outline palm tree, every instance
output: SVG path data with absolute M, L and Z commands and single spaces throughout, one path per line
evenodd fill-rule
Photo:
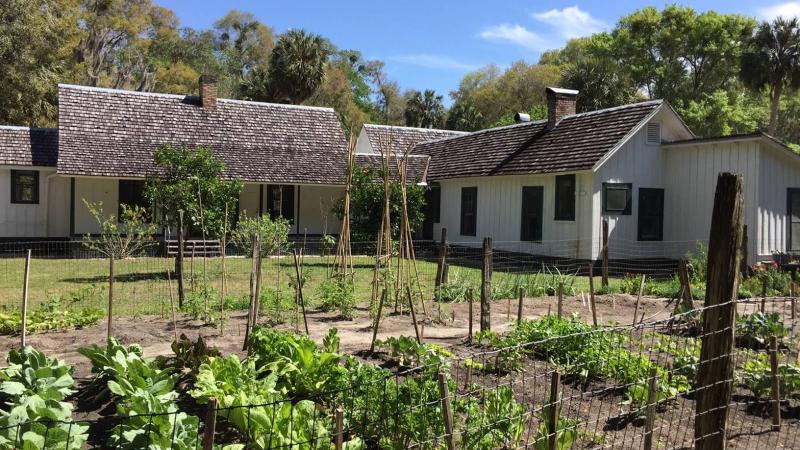
M 768 89 L 770 98 L 770 114 L 768 132 L 772 134 L 776 129 L 780 98 L 785 87 L 800 87 L 800 27 L 796 18 L 788 20 L 780 17 L 769 23 L 765 22 L 758 26 L 754 34 L 749 40 L 747 48 L 742 54 L 740 74 L 743 82 L 747 87 L 755 91 Z
M 423 94 L 418 91 L 413 91 L 409 93 L 405 111 L 406 125 L 416 127 L 429 128 L 440 127 L 443 122 L 445 111 L 443 103 L 443 96 L 437 94 L 432 90 L 425 90 Z
M 308 33 L 302 30 L 289 30 L 280 37 L 270 56 L 268 74 L 268 91 L 273 100 L 298 104 L 310 97 L 322 83 L 325 73 L 325 69 L 330 49 L 328 44 L 321 36 Z

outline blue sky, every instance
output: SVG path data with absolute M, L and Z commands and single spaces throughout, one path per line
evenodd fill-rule
M 291 28 L 302 28 L 329 38 L 341 48 L 360 50 L 367 59 L 385 60 L 387 72 L 405 89 L 432 88 L 444 95 L 455 89 L 464 73 L 490 63 L 504 67 L 519 59 L 536 62 L 542 50 L 561 47 L 568 38 L 586 35 L 612 27 L 619 17 L 647 5 L 662 7 L 665 3 L 627 1 L 555 1 L 463 0 L 459 1 L 413 0 L 398 1 L 362 0 L 350 1 L 288 0 L 154 0 L 159 4 L 174 9 L 183 26 L 207 28 L 230 9 L 249 11 L 279 33 Z M 735 1 L 706 0 L 679 2 L 701 11 L 712 9 L 722 12 L 745 14 L 763 19 L 781 15 L 800 15 L 800 2 L 739 0 Z

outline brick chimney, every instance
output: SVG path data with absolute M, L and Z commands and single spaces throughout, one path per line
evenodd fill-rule
M 199 82 L 199 93 L 201 106 L 205 109 L 212 109 L 216 107 L 217 99 L 217 82 L 215 77 L 208 75 L 201 75 Z
M 578 94 L 578 90 L 565 89 L 561 88 L 547 87 L 546 90 L 548 113 L 548 128 L 552 128 L 559 121 L 564 117 L 576 113 L 576 99 Z

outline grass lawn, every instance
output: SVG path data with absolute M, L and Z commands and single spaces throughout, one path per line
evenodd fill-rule
M 93 306 L 105 309 L 107 290 L 108 259 L 33 259 L 31 265 L 29 300 L 32 308 L 53 296 L 59 296 L 64 302 L 77 306 Z M 158 314 L 169 309 L 170 293 L 167 275 L 170 270 L 173 299 L 177 300 L 177 283 L 175 279 L 173 259 L 148 257 L 123 260 L 115 262 L 115 315 Z M 513 297 L 516 285 L 525 285 L 530 296 L 545 295 L 543 287 L 558 284 L 554 275 L 545 273 L 524 275 L 495 271 L 493 279 L 493 290 L 497 298 Z M 24 258 L 0 259 L 0 309 L 19 310 L 22 294 Z M 262 292 L 280 291 L 282 297 L 294 298 L 294 291 L 289 283 L 296 277 L 292 257 L 264 258 Z M 200 290 L 205 282 L 218 293 L 222 282 L 221 258 L 195 258 L 193 262 L 187 257 L 185 271 L 187 291 Z M 249 290 L 250 258 L 229 257 L 225 259 L 228 297 L 240 305 L 246 302 Z M 310 308 L 319 303 L 319 285 L 327 278 L 329 258 L 306 256 L 303 271 L 307 277 L 303 293 Z M 360 304 L 368 303 L 371 293 L 374 257 L 354 257 L 356 297 Z M 475 295 L 479 295 L 480 268 L 450 266 L 450 283 L 463 291 L 466 286 L 475 288 Z M 431 298 L 437 265 L 428 261 L 416 261 L 419 280 L 426 298 Z M 573 293 L 588 292 L 588 277 L 564 276 L 568 287 L 571 283 Z M 611 279 L 610 291 L 619 289 L 619 280 Z M 595 284 L 598 288 L 601 280 L 596 276 Z

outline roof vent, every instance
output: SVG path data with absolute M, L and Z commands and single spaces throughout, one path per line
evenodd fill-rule
M 529 114 L 519 112 L 515 114 L 514 119 L 515 123 L 519 123 L 530 122 L 531 119 Z
M 656 145 L 661 143 L 661 134 L 660 123 L 654 122 L 648 122 L 646 128 L 646 143 L 652 145 Z
M 215 108 L 217 101 L 217 82 L 215 77 L 208 75 L 204 75 L 200 77 L 199 84 L 199 93 L 201 106 L 205 109 L 211 109 Z
M 559 121 L 566 116 L 576 114 L 576 99 L 579 91 L 575 90 L 551 87 L 547 87 L 546 92 L 548 112 L 548 128 L 552 128 Z

